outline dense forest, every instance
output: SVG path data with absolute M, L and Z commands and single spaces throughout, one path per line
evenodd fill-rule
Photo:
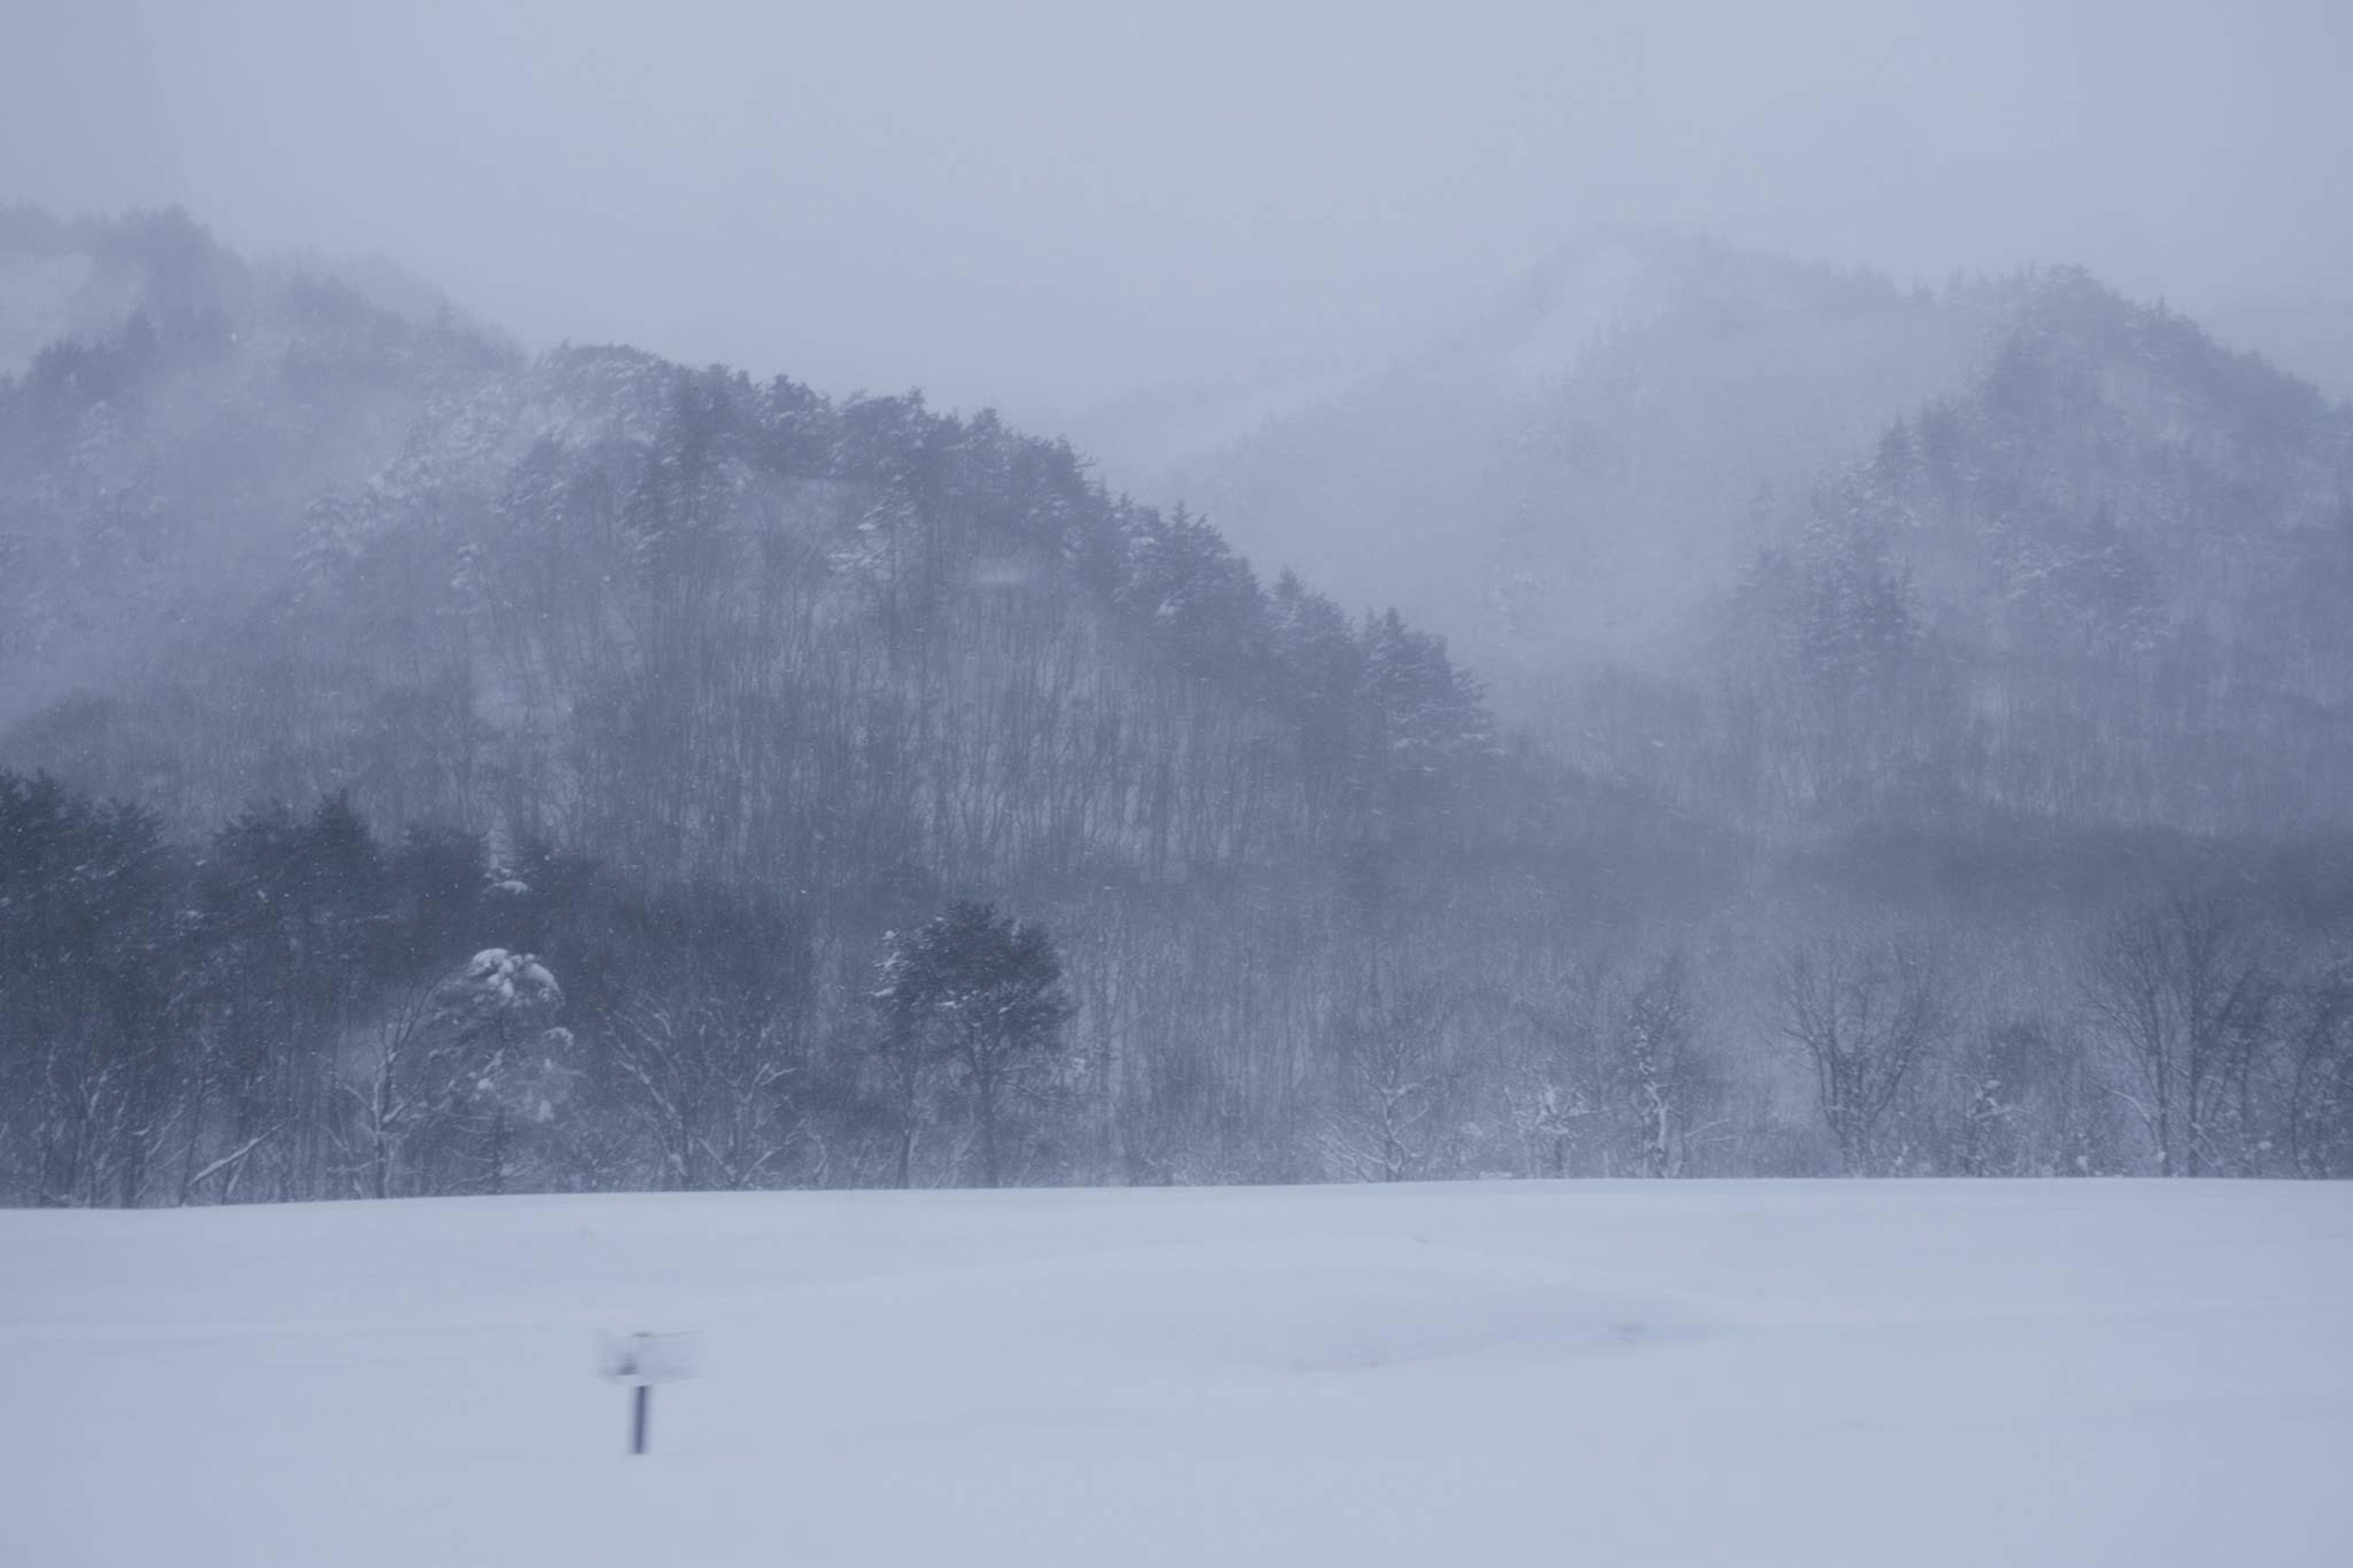
M 2353 867 L 2346 830 L 2353 420 L 2297 384 L 2069 274 L 2004 286 L 2000 339 L 1961 388 L 1921 404 L 1798 502 L 1740 509 L 1722 587 L 1698 594 L 1682 662 L 1590 663 L 1543 720 L 1504 710 L 1425 626 L 1260 573 L 1201 517 L 1114 492 L 1071 447 L 902 396 L 846 398 L 612 347 L 524 353 L 429 300 L 231 258 L 178 214 L 67 225 L 20 211 L 0 220 L 0 248 L 42 279 L 57 331 L 0 385 L 0 1166 L 11 1202 L 144 1204 L 540 1189 L 1807 1173 L 2342 1174 L 2353 1169 Z

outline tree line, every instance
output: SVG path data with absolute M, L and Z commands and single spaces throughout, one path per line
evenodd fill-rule
M 1785 942 L 1746 994 L 1680 948 L 1629 962 L 1593 950 L 1538 974 L 1444 977 L 1361 943 L 1362 973 L 1332 991 L 1285 1116 L 1246 1110 L 1247 1081 L 1216 1086 L 1235 1125 L 1183 1119 L 1145 1129 L 1174 1060 L 1115 1063 L 1116 996 L 1150 963 L 974 900 L 947 901 L 866 942 L 839 977 L 824 976 L 807 904 L 708 884 L 650 886 L 541 844 L 497 856 L 480 835 L 421 825 L 380 837 L 344 797 L 245 811 L 198 845 L 174 842 L 150 812 L 93 802 L 48 780 L 0 775 L 0 1195 L 16 1204 L 146 1205 L 518 1191 L 1244 1179 L 1390 1180 L 1487 1175 L 1788 1173 L 2343 1175 L 2353 1173 L 2353 971 L 2341 946 L 2295 940 L 2210 897 L 2162 898 L 2087 931 L 2066 956 L 2061 1001 L 2035 1011 L 1961 944 L 1816 932 Z

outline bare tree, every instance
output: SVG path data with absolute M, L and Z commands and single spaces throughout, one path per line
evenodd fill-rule
M 1337 1102 L 1324 1130 L 1324 1150 L 1333 1165 L 1354 1181 L 1399 1182 L 1420 1173 L 1430 1152 L 1430 1124 L 1448 1088 L 1449 1075 L 1440 1047 L 1445 1008 L 1436 984 L 1419 981 L 1401 987 L 1387 1001 L 1377 985 L 1363 1008 L 1341 1025 L 1341 1076 Z
M 2133 1086 L 2127 1096 L 2155 1143 L 2161 1174 L 2198 1176 L 2242 1166 L 2253 1157 L 2257 1138 L 2251 1098 L 2253 1070 L 2277 1011 L 2281 987 L 2259 933 L 2213 900 L 2176 896 L 2121 921 L 2091 945 L 2081 973 L 2080 991 L 2086 1012 Z
M 1647 1177 L 1661 1178 L 1682 1173 L 1694 1107 L 1705 1085 L 1694 1046 L 1696 1029 L 1684 957 L 1678 952 L 1661 960 L 1623 1001 L 1612 1036 L 1609 1068 L 1621 1142 L 1630 1167 Z
M 2295 999 L 2280 1122 L 2290 1170 L 2308 1178 L 2344 1175 L 2353 1169 L 2353 965 L 2338 962 L 2307 982 Z
M 692 994 L 679 997 L 648 996 L 623 1008 L 612 1037 L 613 1060 L 633 1088 L 632 1109 L 657 1142 L 666 1179 L 677 1187 L 743 1189 L 759 1185 L 788 1141 L 786 1087 L 795 1070 L 781 1016 L 744 1017 L 719 996 Z
M 1802 943 L 1787 954 L 1776 984 L 1779 1032 L 1804 1051 L 1815 1072 L 1819 1110 L 1838 1148 L 1842 1170 L 1849 1174 L 1875 1173 L 1889 1163 L 1882 1138 L 1889 1113 L 1913 1071 L 1950 1037 L 1954 1025 L 1942 974 L 1922 950 L 1903 941 L 1830 939 Z
M 364 1194 L 380 1198 L 393 1195 L 403 1146 L 428 1107 L 444 1105 L 457 1097 L 459 1084 L 471 1065 L 461 1061 L 446 1062 L 439 1081 L 428 1084 L 417 1069 L 417 1059 L 427 1051 L 432 1026 L 440 1014 L 434 999 L 451 974 L 444 974 L 396 992 L 370 1032 L 341 1085 L 346 1129 L 343 1140 L 353 1174 Z
M 1609 976 L 1607 961 L 1590 958 L 1553 970 L 1536 987 L 1516 992 L 1510 999 L 1511 1035 L 1515 1046 L 1504 1067 L 1503 1102 L 1521 1150 L 1524 1168 L 1528 1175 L 1559 1177 L 1568 1174 L 1572 1146 L 1595 1121 L 1604 1098 L 1601 1041 Z

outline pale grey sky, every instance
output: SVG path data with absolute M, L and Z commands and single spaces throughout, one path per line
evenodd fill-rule
M 533 342 L 617 339 L 845 390 L 925 385 L 943 402 L 1045 416 L 1142 385 L 1409 335 L 1597 223 L 1674 223 L 1746 243 L 1939 280 L 1952 269 L 2080 259 L 2130 289 L 2197 308 L 2252 297 L 2343 297 L 2353 248 L 2353 7 L 2335 0 L 1880 4 L 1859 0 L 1608 0 L 1599 4 L 755 4 L 749 0 L 0 0 L 0 196 L 71 211 L 179 202 L 238 248 L 381 253 Z

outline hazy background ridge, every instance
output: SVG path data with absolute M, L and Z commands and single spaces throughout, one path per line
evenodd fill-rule
M 1941 282 L 1951 271 L 2078 261 L 2133 294 L 2246 323 L 2270 353 L 2342 394 L 2348 211 L 2329 195 L 2353 161 L 2353 121 L 2339 102 L 2353 21 L 2325 0 L 2263 5 L 2011 4 L 1908 11 L 1847 0 L 1765 10 L 1723 4 L 1416 7 L 1385 4 L 1169 6 L 876 5 L 839 10 L 702 2 L 649 9 L 593 0 L 366 7 L 267 1 L 6 0 L 0 66 L 0 196 L 75 212 L 182 203 L 248 255 L 300 248 L 386 258 L 535 343 L 629 340 L 691 363 L 724 359 L 839 391 L 921 384 L 949 405 L 992 404 L 1056 428 L 1106 398 L 1410 341 L 1514 279 L 1550 247 L 1607 223 L 1674 223 L 1749 245 Z

